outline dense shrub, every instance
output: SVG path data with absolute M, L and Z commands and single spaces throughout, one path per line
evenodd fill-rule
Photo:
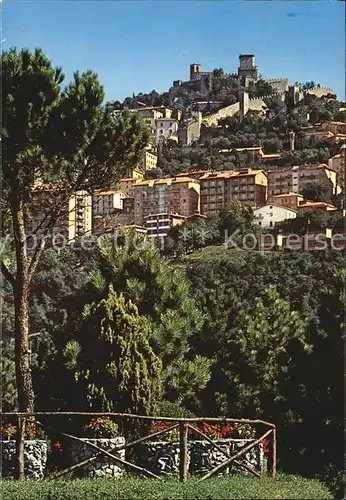
M 194 480 L 190 480 L 185 484 L 172 480 L 159 481 L 152 479 L 141 479 L 129 478 L 117 480 L 91 479 L 68 481 L 43 481 L 37 482 L 29 481 L 21 482 L 7 481 L 3 482 L 3 489 L 4 497 L 8 500 L 21 500 L 25 498 L 32 500 L 74 500 L 82 498 L 86 500 L 94 500 L 100 498 L 104 500 L 132 500 L 153 499 L 158 500 L 231 499 L 296 499 L 323 500 L 332 499 L 333 497 L 326 487 L 316 480 L 310 480 L 293 476 L 280 476 L 275 480 L 269 478 L 261 479 L 236 476 L 230 478 L 217 478 L 198 483 Z

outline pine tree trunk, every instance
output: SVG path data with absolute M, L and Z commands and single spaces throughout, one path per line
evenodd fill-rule
M 13 229 L 15 245 L 17 270 L 14 287 L 15 327 L 15 344 L 16 378 L 18 394 L 18 403 L 20 412 L 34 412 L 34 398 L 32 382 L 32 377 L 30 365 L 29 340 L 29 269 L 27 253 L 26 237 L 22 204 L 19 200 L 12 204 L 12 215 Z
M 21 273 L 18 277 L 17 273 L 15 296 L 15 346 L 16 368 L 16 376 L 18 395 L 19 412 L 33 412 L 34 408 L 34 402 L 31 371 L 30 364 L 29 339 L 28 337 L 29 331 L 28 287 L 28 278 L 25 273 Z

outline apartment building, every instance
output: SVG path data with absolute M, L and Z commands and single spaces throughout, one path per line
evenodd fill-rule
M 186 217 L 178 214 L 166 213 L 161 213 L 155 214 L 148 215 L 144 217 L 145 225 L 147 233 L 150 238 L 154 238 L 161 237 L 161 238 L 166 237 L 170 229 L 178 225 L 182 225 L 185 221 Z
M 266 173 L 268 180 L 268 196 L 270 197 L 291 192 L 298 193 L 302 193 L 304 189 L 310 184 L 318 183 L 325 187 L 326 196 L 330 197 L 339 192 L 336 180 L 336 172 L 323 163 L 319 165 L 301 165 L 286 169 L 268 170 Z
M 134 198 L 132 197 L 127 197 L 122 200 L 123 208 L 122 206 L 122 211 L 118 214 L 117 219 L 118 224 L 123 224 L 127 225 L 135 223 L 134 222 Z
M 302 193 L 304 189 L 308 187 L 309 184 L 320 184 L 324 186 L 325 190 L 325 196 L 330 199 L 334 195 L 339 193 L 340 191 L 337 184 L 337 179 L 336 172 L 323 163 L 319 165 L 312 165 L 302 166 L 297 168 L 298 172 L 298 192 Z M 293 167 L 294 170 L 297 167 Z
M 200 185 L 199 181 L 188 177 L 147 180 L 140 181 L 134 184 L 134 219 L 137 224 L 143 224 L 145 217 L 152 214 L 163 213 L 168 213 L 179 214 L 183 216 L 188 216 L 199 211 L 199 205 Z
M 227 200 L 226 193 L 227 189 L 226 180 L 233 174 L 232 170 L 228 172 L 213 172 L 207 173 L 200 177 L 200 205 L 202 214 L 208 216 L 217 216 L 222 208 L 227 207 Z
M 123 210 L 123 200 L 127 197 L 125 192 L 113 190 L 96 190 L 92 196 L 92 227 L 94 233 L 112 228 L 116 222 L 117 215 Z
M 208 216 L 214 216 L 218 215 L 221 209 L 229 207 L 232 202 L 236 200 L 245 204 L 248 204 L 255 207 L 263 205 L 266 201 L 267 193 L 267 179 L 265 173 L 260 170 L 255 170 L 245 169 L 238 172 L 228 171 L 213 172 L 208 174 L 203 175 L 200 179 L 201 187 L 201 213 Z
M 263 206 L 254 210 L 254 214 L 256 218 L 254 223 L 262 227 L 267 228 L 274 228 L 276 223 L 278 223 L 288 219 L 296 218 L 297 214 L 297 211 L 282 206 L 278 206 L 273 204 L 267 204 Z
M 285 169 L 270 170 L 266 171 L 268 182 L 268 198 L 271 199 L 275 196 L 292 192 L 298 193 L 298 179 L 295 179 L 295 185 L 293 190 L 293 185 L 292 172 L 291 168 L 283 168 Z
M 245 169 L 238 172 L 240 173 L 231 175 L 226 181 L 226 198 L 228 207 L 232 201 L 237 200 L 242 203 L 255 207 L 260 207 L 266 202 L 267 196 L 267 175 L 261 170 L 249 170 Z
M 290 192 L 274 196 L 270 196 L 269 195 L 268 200 L 273 202 L 276 206 L 280 206 L 289 209 L 296 210 L 300 203 L 302 203 L 304 200 L 303 196 L 297 193 Z
M 134 186 L 139 182 L 143 180 L 143 176 L 142 174 L 139 178 L 129 177 L 121 178 L 116 184 L 116 189 L 117 191 L 121 191 L 125 193 L 127 197 L 129 197 L 133 198 L 134 194 Z
M 79 191 L 69 197 L 63 190 L 58 190 L 55 186 L 47 185 L 43 188 L 36 189 L 33 194 L 33 198 L 29 208 L 29 216 L 25 222 L 26 227 L 28 234 L 42 235 L 50 222 L 52 211 L 58 207 L 59 213 L 55 223 L 53 227 L 49 229 L 47 236 L 54 239 L 54 243 L 58 245 L 71 242 L 78 237 L 91 233 L 92 227 L 92 197 L 85 191 Z
M 122 191 L 110 190 L 97 190 L 93 192 L 92 201 L 93 215 L 108 215 L 116 210 L 122 210 L 123 206 L 123 199 L 126 198 L 126 194 Z

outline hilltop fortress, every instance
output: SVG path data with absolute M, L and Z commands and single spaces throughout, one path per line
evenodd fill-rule
M 238 80 L 239 90 L 239 101 L 233 104 L 220 108 L 219 103 L 211 101 L 204 101 L 197 103 L 197 107 L 202 106 L 201 111 L 204 111 L 207 103 L 212 112 L 208 114 L 204 114 L 203 123 L 210 126 L 217 124 L 218 120 L 239 113 L 241 120 L 249 110 L 260 111 L 264 111 L 266 107 L 265 99 L 269 97 L 275 97 L 290 101 L 295 106 L 307 93 L 318 97 L 322 97 L 333 93 L 332 88 L 323 88 L 317 87 L 303 91 L 298 84 L 289 85 L 288 77 L 261 79 L 263 81 L 271 86 L 273 91 L 270 95 L 259 97 L 250 98 L 249 93 L 250 87 L 260 79 L 259 74 L 258 69 L 255 63 L 255 56 L 252 54 L 241 54 L 239 57 L 239 64 L 237 73 L 221 76 L 214 72 L 203 72 L 201 64 L 196 63 L 190 64 L 190 79 L 186 81 L 178 80 L 173 81 L 173 86 L 170 90 L 173 94 L 181 89 L 189 93 L 195 94 L 202 98 L 207 99 L 212 88 L 214 81 L 222 79 L 227 85 L 227 79 L 234 84 L 234 80 Z
M 279 99 L 285 102 L 289 108 L 294 108 L 308 93 L 320 97 L 327 96 L 333 93 L 332 89 L 319 87 L 306 89 L 297 84 L 290 85 L 287 77 L 265 79 L 260 76 L 253 54 L 240 54 L 239 59 L 239 65 L 236 73 L 225 73 L 221 68 L 210 72 L 202 71 L 202 65 L 197 63 L 190 64 L 189 81 L 175 80 L 168 93 L 169 97 L 166 106 L 149 107 L 139 102 L 133 111 L 139 113 L 150 127 L 151 132 L 150 145 L 156 153 L 168 139 L 187 145 L 199 140 L 202 126 L 211 127 L 219 127 L 221 119 L 237 115 L 241 122 L 249 111 L 266 114 L 268 107 L 266 103 L 270 99 Z
M 180 80 L 174 80 L 172 89 L 176 89 L 180 87 L 184 87 L 188 89 L 193 89 L 197 92 L 204 93 L 208 88 L 210 83 L 215 79 L 221 78 L 219 77 L 221 76 L 215 75 L 213 71 L 209 72 L 202 71 L 202 65 L 198 63 L 190 64 L 190 79 L 186 81 Z M 238 72 L 230 75 L 233 78 L 238 78 L 239 83 L 242 87 L 245 83 L 256 82 L 260 79 L 259 78 L 258 68 L 255 63 L 255 55 L 251 54 L 239 54 L 239 61 Z M 288 78 L 282 77 L 284 78 L 271 78 L 263 79 L 263 81 L 271 85 L 275 93 L 285 94 L 291 87 L 301 92 L 301 97 L 303 97 L 303 93 L 298 85 L 289 86 Z M 306 91 L 307 93 L 316 95 L 318 97 L 326 96 L 334 91 L 330 88 L 324 88 L 316 87 Z M 223 76 L 222 76 L 222 78 L 228 78 Z

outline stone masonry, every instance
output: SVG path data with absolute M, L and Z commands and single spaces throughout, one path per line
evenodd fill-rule
M 139 444 L 136 450 L 137 454 L 137 464 L 157 474 L 167 475 L 178 474 L 179 468 L 179 442 L 147 442 Z M 193 440 L 188 442 L 188 469 L 190 474 L 201 474 L 206 473 L 226 460 L 226 457 L 212 446 L 208 441 Z M 266 467 L 262 444 L 257 445 L 244 456 L 239 459 L 239 463 L 244 463 L 255 471 L 261 474 L 265 473 Z M 215 442 L 231 456 L 251 442 L 253 440 L 235 439 L 220 439 Z M 238 466 L 233 465 L 220 472 L 223 474 L 238 473 L 249 474 L 249 472 Z
M 78 469 L 77 475 L 84 477 L 115 477 L 120 478 L 123 474 L 123 468 L 121 464 L 104 455 L 99 457 L 94 461 Z M 115 437 L 117 438 L 103 439 L 83 439 L 83 441 L 89 442 L 113 454 L 121 459 L 125 460 L 125 450 L 113 451 L 118 447 L 125 445 L 125 437 Z M 71 450 L 73 463 L 75 464 L 85 460 L 93 456 L 98 453 L 96 450 L 88 446 L 82 442 L 73 441 L 71 444 Z
M 36 479 L 42 479 L 44 475 L 46 465 L 48 448 L 46 440 L 26 440 L 24 443 L 24 470 L 25 478 Z M 2 478 L 14 477 L 15 473 L 16 455 L 16 444 L 15 440 L 3 440 L 1 443 L 1 462 L 0 467 Z

